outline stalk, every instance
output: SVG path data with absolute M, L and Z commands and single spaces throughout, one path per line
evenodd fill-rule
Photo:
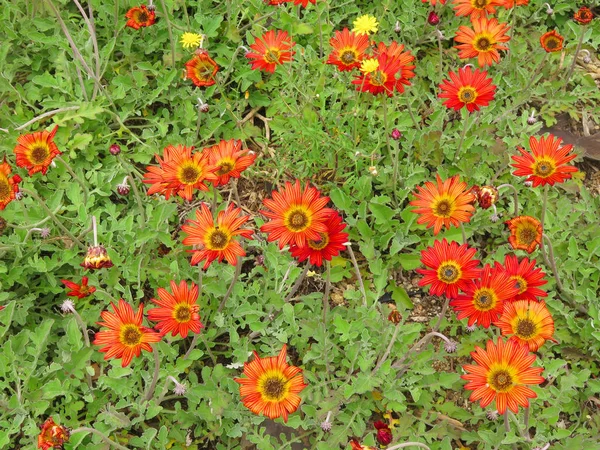
M 145 226 L 146 222 L 146 217 L 140 193 L 136 185 L 135 179 L 134 178 L 131 172 L 130 172 L 128 176 L 125 178 L 128 178 L 131 185 L 133 189 L 134 195 L 142 220 L 143 224 L 142 226 Z
M 73 178 L 82 188 L 82 189 L 84 196 L 84 204 L 87 205 L 88 201 L 88 190 L 86 185 L 76 174 L 67 162 L 58 155 L 55 158 L 61 162 L 65 167 L 69 173 Z
M 324 324 L 326 325 L 326 321 L 329 308 L 329 297 L 331 285 L 330 278 L 331 268 L 330 261 L 326 261 L 326 277 L 325 288 L 323 297 L 322 301 L 323 305 L 322 318 Z
M 574 71 L 574 70 L 577 60 L 578 55 L 581 49 L 582 44 L 585 33 L 586 28 L 582 26 L 581 31 L 576 49 L 574 56 L 573 61 L 569 70 L 568 74 L 564 83 L 563 88 L 566 89 L 568 83 Z
M 360 271 L 359 267 L 350 243 L 346 244 L 347 249 L 352 261 L 358 280 L 363 299 L 363 306 L 367 306 L 367 297 L 365 288 Z
M 115 442 L 110 439 L 103 433 L 95 429 L 88 427 L 81 427 L 71 430 L 70 435 L 75 434 L 80 432 L 84 432 L 96 434 L 98 436 L 105 442 L 111 446 L 120 450 L 130 450 L 125 447 Z
M 458 146 L 455 155 L 455 159 L 458 158 L 461 149 L 466 135 L 466 132 L 468 128 L 468 121 L 469 117 L 468 112 L 463 123 L 463 128 Z
M 151 384 L 150 384 L 144 397 L 144 401 L 149 401 L 152 397 L 154 393 L 158 380 L 160 368 L 160 359 L 158 350 L 157 346 L 153 346 L 152 351 L 154 358 L 154 372 Z
M 175 51 L 175 43 L 172 30 L 171 22 L 169 19 L 168 12 L 164 0 L 160 0 L 161 5 L 167 26 L 171 49 L 172 55 L 171 61 L 172 63 L 172 68 L 174 69 L 176 68 Z
M 514 205 L 514 216 L 518 216 L 519 210 L 518 196 L 518 192 L 516 188 L 511 184 L 510 183 L 506 183 L 499 186 L 497 188 L 498 191 L 503 188 L 507 187 L 511 189 L 513 193 Z

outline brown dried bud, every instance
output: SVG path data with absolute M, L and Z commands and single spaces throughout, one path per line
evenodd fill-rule
M 472 191 L 480 207 L 484 209 L 488 209 L 498 201 L 499 195 L 498 191 L 495 187 L 487 185 L 485 186 L 473 186 Z

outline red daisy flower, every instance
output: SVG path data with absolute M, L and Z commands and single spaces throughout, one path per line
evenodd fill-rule
M 245 55 L 250 61 L 253 70 L 260 69 L 273 74 L 277 65 L 291 61 L 294 54 L 290 49 L 295 46 L 295 42 L 292 42 L 286 31 L 276 30 L 269 30 L 260 38 L 256 38 L 254 44 L 249 46 L 255 52 L 249 52 Z
M 500 58 L 499 50 L 507 50 L 508 48 L 501 44 L 510 40 L 510 36 L 506 35 L 510 27 L 503 23 L 499 24 L 496 18 L 489 19 L 482 17 L 472 21 L 473 28 L 460 26 L 454 40 L 460 44 L 455 46 L 459 51 L 459 58 L 464 59 L 477 57 L 479 66 L 482 67 L 499 62 Z
M 504 270 L 492 269 L 490 265 L 485 265 L 480 280 L 473 280 L 467 286 L 463 287 L 464 294 L 460 294 L 454 299 L 450 303 L 457 314 L 458 319 L 468 318 L 468 326 L 472 326 L 475 322 L 485 328 L 489 328 L 492 322 L 498 319 L 503 311 L 504 303 L 517 295 L 518 291 L 514 281 L 508 276 Z
M 340 71 L 349 71 L 355 68 L 359 68 L 361 62 L 364 58 L 366 50 L 370 45 L 368 35 L 364 34 L 357 34 L 345 28 L 341 31 L 335 31 L 334 37 L 330 39 L 330 44 L 333 49 L 326 63 L 329 64 L 335 64 Z
M 562 138 L 555 138 L 551 133 L 547 137 L 541 136 L 539 142 L 534 136 L 530 137 L 529 141 L 531 149 L 531 154 L 518 146 L 518 149 L 522 156 L 512 156 L 512 159 L 516 162 L 510 165 L 518 169 L 512 175 L 521 176 L 528 176 L 527 181 L 531 181 L 534 187 L 547 184 L 552 185 L 563 182 L 572 177 L 571 173 L 579 171 L 576 167 L 564 164 L 574 159 L 578 155 L 568 154 L 574 147 L 571 145 L 560 146 Z
M 390 97 L 392 96 L 397 83 L 396 74 L 401 70 L 401 64 L 399 60 L 391 57 L 384 53 L 373 59 L 364 60 L 361 66 L 361 70 L 362 74 L 357 76 L 351 83 L 356 85 L 357 90 L 363 92 L 369 92 L 375 95 L 385 93 Z
M 198 334 L 203 326 L 200 321 L 198 300 L 199 290 L 197 284 L 191 283 L 191 288 L 188 287 L 185 281 L 181 281 L 178 286 L 173 279 L 170 283 L 173 294 L 169 293 L 166 289 L 158 288 L 157 292 L 160 299 L 151 299 L 151 301 L 160 307 L 148 310 L 148 319 L 159 323 L 154 327 L 160 331 L 163 336 L 171 332 L 172 336 L 179 334 L 182 338 L 188 337 L 189 331 Z
M 472 259 L 477 249 L 471 248 L 466 244 L 460 245 L 454 241 L 449 244 L 445 238 L 442 241 L 436 240 L 433 246 L 421 251 L 421 262 L 430 269 L 417 269 L 418 273 L 425 276 L 419 281 L 419 286 L 432 285 L 429 292 L 431 295 L 444 296 L 452 299 L 457 298 L 459 289 L 464 290 L 468 288 L 472 279 L 480 277 L 481 269 L 477 268 L 479 260 Z
M 551 30 L 544 34 L 540 38 L 540 43 L 544 50 L 549 53 L 552 52 L 558 52 L 563 49 L 564 37 L 559 34 L 556 30 Z
M 214 186 L 224 185 L 227 184 L 230 178 L 240 178 L 242 172 L 255 162 L 256 154 L 246 149 L 242 149 L 242 140 L 232 140 L 226 141 L 222 140 L 217 145 L 204 149 L 204 152 L 208 153 L 209 157 L 209 164 L 217 169 L 215 173 L 219 179 L 213 182 Z
M 503 4 L 503 0 L 453 0 L 455 15 L 458 16 L 470 16 L 471 21 L 482 17 L 487 17 L 488 14 L 493 15 L 496 11 L 495 7 Z
M 392 40 L 391 45 L 387 46 L 382 42 L 380 42 L 375 50 L 375 56 L 386 54 L 389 60 L 392 60 L 399 63 L 400 67 L 397 73 L 398 77 L 396 81 L 395 88 L 399 93 L 404 93 L 404 85 L 410 86 L 411 84 L 408 80 L 416 75 L 413 70 L 416 66 L 414 64 L 410 64 L 415 58 L 410 51 L 404 51 L 404 45 L 398 43 Z
M 142 27 L 147 27 L 153 25 L 155 22 L 155 14 L 154 10 L 150 10 L 144 5 L 140 5 L 142 6 L 132 8 L 126 13 L 125 17 L 130 20 L 126 21 L 126 26 L 136 29 L 140 29 Z
M 189 235 L 183 239 L 183 245 L 194 245 L 199 246 L 199 250 L 190 250 L 193 254 L 190 264 L 195 265 L 201 261 L 206 260 L 203 268 L 205 271 L 216 258 L 220 262 L 224 259 L 232 265 L 236 266 L 238 257 L 242 257 L 246 255 L 245 251 L 234 237 L 238 235 L 248 239 L 252 238 L 253 230 L 239 228 L 248 220 L 249 216 L 238 217 L 242 210 L 229 203 L 227 210 L 218 212 L 216 224 L 209 208 L 203 203 L 200 210 L 196 210 L 196 221 L 188 220 L 186 225 L 182 225 L 182 230 Z
M 521 249 L 531 253 L 535 250 L 538 245 L 541 246 L 542 244 L 543 229 L 540 221 L 530 216 L 519 216 L 505 222 L 509 228 L 511 234 L 509 237 L 509 242 L 513 249 Z
M 7 205 L 16 198 L 16 195 L 19 191 L 18 183 L 22 181 L 21 177 L 18 175 L 9 176 L 13 170 L 7 162 L 5 157 L 3 162 L 0 166 L 0 210 L 4 210 Z
M 492 78 L 488 78 L 487 72 L 478 70 L 472 71 L 470 66 L 458 69 L 458 73 L 450 72 L 449 74 L 450 80 L 444 80 L 440 86 L 441 92 L 438 97 L 448 99 L 443 103 L 446 107 L 455 109 L 457 111 L 464 107 L 471 113 L 475 111 L 479 111 L 481 106 L 486 106 L 494 99 L 496 88 L 492 83 Z
M 180 146 L 172 148 L 172 153 L 169 160 L 163 160 L 163 176 L 164 182 L 168 187 L 176 190 L 178 195 L 186 200 L 192 201 L 194 189 L 198 189 L 204 191 L 208 191 L 205 181 L 214 182 L 218 180 L 218 176 L 214 173 L 218 168 L 210 166 L 207 153 L 201 152 L 192 153 L 193 147 Z
M 512 299 L 513 301 L 522 300 L 528 300 L 535 301 L 540 297 L 547 297 L 548 293 L 538 288 L 548 282 L 544 279 L 546 274 L 540 268 L 535 268 L 536 260 L 531 260 L 524 258 L 519 262 L 518 258 L 514 255 L 505 255 L 504 266 L 497 262 L 495 264 L 496 269 L 500 270 L 504 270 L 515 284 L 518 291 L 517 295 Z
M 316 4 L 316 0 L 294 0 L 294 5 L 302 5 L 302 7 L 306 8 L 309 2 L 313 4 Z
M 305 246 L 298 246 L 293 243 L 290 247 L 290 251 L 293 257 L 302 262 L 309 258 L 310 263 L 317 266 L 323 266 L 323 260 L 331 261 L 332 257 L 339 255 L 340 251 L 345 249 L 345 244 L 348 239 L 348 233 L 341 232 L 346 226 L 339 214 L 335 213 L 329 217 L 325 223 L 327 231 L 320 233 L 321 238 L 317 240 L 308 239 Z
M 111 358 L 122 359 L 122 367 L 128 366 L 134 356 L 139 357 L 142 350 L 152 351 L 151 343 L 159 342 L 162 338 L 160 334 L 146 327 L 142 327 L 143 315 L 143 304 L 140 304 L 138 310 L 135 314 L 131 305 L 120 298 L 118 306 L 111 302 L 111 306 L 114 312 L 105 311 L 101 312 L 101 316 L 106 322 L 97 322 L 98 325 L 108 328 L 110 330 L 103 330 L 96 333 L 94 345 L 105 345 L 99 351 L 106 353 L 104 359 L 106 360 Z
M 177 195 L 177 189 L 169 187 L 169 183 L 165 181 L 165 168 L 167 163 L 171 163 L 177 153 L 183 151 L 184 146 L 180 145 L 176 147 L 169 145 L 164 149 L 163 156 L 164 160 L 157 154 L 155 154 L 155 158 L 159 165 L 160 166 L 147 166 L 145 175 L 144 173 L 143 183 L 153 185 L 147 190 L 147 195 L 159 194 L 163 194 L 167 200 L 173 195 Z
M 216 82 L 214 78 L 219 68 L 215 61 L 211 58 L 206 50 L 200 48 L 192 58 L 192 59 L 185 64 L 186 68 L 186 75 L 196 86 L 200 87 L 213 86 Z
M 28 169 L 30 175 L 40 171 L 45 175 L 55 156 L 61 154 L 53 140 L 58 128 L 57 124 L 50 133 L 45 130 L 19 136 L 17 140 L 18 144 L 13 151 L 16 156 L 16 166 Z
M 40 433 L 38 436 L 38 449 L 47 450 L 54 448 L 55 449 L 62 449 L 64 443 L 68 442 L 70 438 L 70 431 L 65 427 L 61 425 L 58 425 L 53 421 L 52 416 L 45 421 L 41 427 Z
M 510 9 L 516 6 L 524 6 L 528 5 L 529 1 L 530 0 L 501 0 L 500 5 L 498 6 L 502 6 L 506 8 L 506 9 Z
M 531 352 L 535 352 L 544 344 L 546 340 L 552 340 L 556 342 L 552 337 L 554 333 L 554 322 L 550 313 L 548 310 L 544 301 L 537 302 L 537 301 L 522 300 L 505 304 L 503 313 L 499 319 L 493 323 L 499 327 L 503 336 L 510 336 L 509 340 L 514 341 L 518 344 L 526 346 Z
M 288 243 L 301 247 L 305 247 L 308 240 L 321 241 L 321 233 L 326 233 L 328 229 L 325 223 L 335 211 L 324 206 L 330 201 L 328 196 L 321 197 L 319 191 L 307 184 L 303 192 L 301 190 L 300 181 L 296 180 L 295 185 L 287 182 L 281 190 L 272 192 L 272 199 L 264 199 L 263 204 L 271 211 L 265 210 L 259 212 L 271 220 L 263 225 L 260 230 L 268 235 L 268 242 L 279 240 L 279 248 L 281 249 Z
M 80 299 L 92 295 L 96 291 L 96 287 L 88 286 L 88 277 L 84 276 L 82 278 L 81 284 L 62 279 L 61 282 L 70 290 L 67 294 L 67 296 L 72 296 Z

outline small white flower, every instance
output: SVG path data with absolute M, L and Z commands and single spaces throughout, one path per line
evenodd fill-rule
M 70 299 L 66 299 L 62 304 L 60 308 L 63 313 L 74 313 L 75 311 L 74 302 L 71 300 Z

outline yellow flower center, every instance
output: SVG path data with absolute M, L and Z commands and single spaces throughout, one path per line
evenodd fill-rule
M 554 162 L 548 159 L 542 159 L 536 161 L 532 167 L 532 171 L 533 175 L 543 178 L 546 178 L 550 176 L 554 173 L 556 168 Z
M 464 86 L 459 89 L 459 90 L 457 95 L 460 101 L 466 104 L 475 102 L 475 101 L 477 97 L 477 90 L 474 88 L 470 86 Z
M 387 80 L 387 74 L 379 70 L 378 70 L 374 72 L 373 72 L 370 79 L 371 84 L 375 85 L 376 86 L 380 86 L 384 85 Z
M 190 321 L 192 317 L 192 306 L 186 303 L 181 303 L 176 305 L 173 312 L 173 319 L 179 323 L 186 323 Z
M 321 250 L 325 248 L 329 243 L 329 235 L 325 233 L 320 233 L 321 239 L 317 241 L 318 240 L 308 240 L 308 245 L 311 249 L 316 250 Z
M 293 208 L 284 215 L 284 224 L 288 230 L 295 232 L 301 232 L 305 230 L 310 226 L 311 222 L 311 217 L 307 213 L 306 209 L 299 207 Z
M 36 144 L 31 150 L 30 154 L 29 159 L 32 164 L 37 165 L 44 163 L 46 161 L 50 154 L 49 148 L 43 144 Z
M 264 60 L 268 63 L 271 64 L 275 64 L 279 63 L 281 54 L 280 50 L 275 48 L 270 48 L 265 52 L 264 56 Z
M 4 201 L 8 200 L 11 196 L 11 194 L 12 190 L 7 178 L 1 174 L 0 175 L 0 201 Z
M 473 298 L 473 305 L 476 310 L 484 312 L 491 310 L 496 306 L 497 302 L 497 298 L 493 290 L 485 288 L 482 288 L 475 291 Z
M 491 0 L 471 0 L 471 4 L 473 8 L 478 9 L 483 9 L 490 4 Z
M 441 198 L 435 202 L 432 208 L 432 212 L 436 217 L 445 218 L 451 218 L 455 210 L 455 202 L 449 198 Z
M 341 53 L 339 58 L 344 64 L 349 65 L 350 65 L 356 62 L 358 58 L 358 56 L 357 52 L 350 49 L 344 49 Z
M 217 227 L 208 233 L 205 246 L 210 250 L 223 250 L 228 246 L 231 239 L 231 236 Z
M 532 224 L 525 223 L 517 227 L 516 234 L 516 238 L 519 245 L 524 245 L 528 246 L 535 242 L 538 237 L 538 232 L 537 227 Z
M 514 378 L 510 371 L 504 368 L 496 368 L 490 370 L 487 379 L 489 386 L 497 392 L 505 393 L 511 390 L 514 385 Z
M 487 52 L 492 50 L 495 42 L 492 36 L 488 34 L 482 34 L 477 34 L 474 39 L 473 44 L 476 50 L 480 52 Z
M 528 318 L 522 318 L 524 319 L 519 319 L 514 327 L 514 332 L 516 336 L 522 339 L 527 340 L 533 338 L 537 333 L 537 326 L 535 322 Z
M 231 159 L 222 159 L 218 164 L 219 169 L 216 173 L 216 174 L 221 176 L 229 173 L 233 170 L 235 166 L 235 162 Z
M 143 335 L 140 329 L 137 325 L 133 324 L 127 324 L 122 326 L 120 333 L 120 342 L 124 345 L 128 347 L 133 347 L 138 345 L 141 343 L 142 335 Z
M 280 370 L 270 370 L 260 377 L 257 383 L 257 390 L 261 393 L 262 401 L 279 402 L 286 398 L 290 390 L 289 382 Z
M 200 178 L 202 173 L 198 166 L 194 164 L 189 163 L 180 167 L 178 175 L 179 175 L 179 181 L 182 183 L 192 185 L 198 182 Z
M 515 281 L 515 287 L 519 290 L 518 294 L 520 294 L 524 293 L 527 289 L 528 285 L 527 286 L 527 282 L 523 277 L 516 275 L 515 276 L 511 276 L 511 279 Z
M 437 276 L 439 280 L 443 282 L 448 284 L 452 284 L 458 281 L 462 277 L 462 272 L 458 263 L 454 261 L 445 261 L 437 268 Z

